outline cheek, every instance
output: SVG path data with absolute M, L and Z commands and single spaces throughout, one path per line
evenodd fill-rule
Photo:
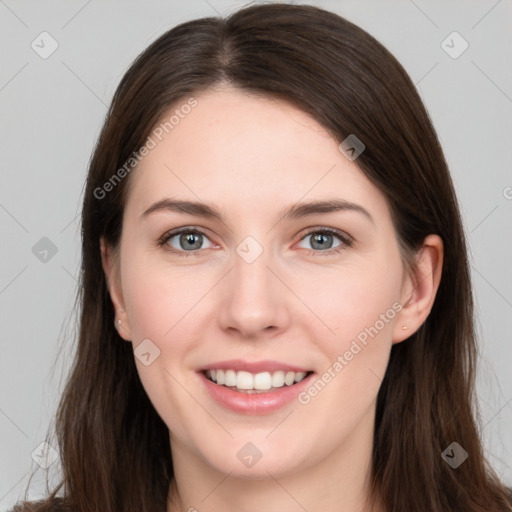
M 357 261 L 331 268 L 295 268 L 286 279 L 304 305 L 282 304 L 294 318 L 294 323 L 307 330 L 311 329 L 312 338 L 321 343 L 323 352 L 334 353 L 350 345 L 350 341 L 358 337 L 363 342 L 368 329 L 373 333 L 375 326 L 383 337 L 391 332 L 394 315 L 388 314 L 400 296 L 401 278 L 401 266 L 395 254 L 385 254 L 371 259 L 371 264 L 366 260 Z M 122 267 L 123 293 L 135 344 L 146 338 L 164 341 L 171 338 L 188 324 L 191 316 L 200 314 L 201 307 L 193 311 L 202 299 L 215 310 L 219 307 L 211 296 L 206 297 L 222 274 L 209 267 L 177 266 L 162 259 L 155 263 L 155 259 L 142 252 L 138 254 L 127 247 L 126 266 Z M 173 346 L 180 350 L 174 341 Z M 304 321 L 309 316 L 309 322 Z
M 146 393 L 160 415 L 173 432 L 179 432 L 185 437 L 190 424 L 194 421 L 193 414 L 200 414 L 197 410 L 190 407 L 190 396 L 184 389 L 191 389 L 191 383 L 184 380 L 184 367 L 191 367 L 187 358 L 190 351 L 194 351 L 201 340 L 197 334 L 201 332 L 197 327 L 197 305 L 208 288 L 205 275 L 202 279 L 188 269 L 172 268 L 168 263 L 164 266 L 151 261 L 143 254 L 139 255 L 133 254 L 122 271 L 124 299 L 129 318 L 134 350 L 145 339 L 151 340 L 161 352 L 150 365 L 146 366 L 136 359 L 137 370 Z
M 377 395 L 388 364 L 392 341 L 392 331 L 399 308 L 401 274 L 399 265 L 394 269 L 389 265 L 375 266 L 363 272 L 353 268 L 351 272 L 343 273 L 324 287 L 325 294 L 315 292 L 311 304 L 315 303 L 318 314 L 335 333 L 331 333 L 324 328 L 325 335 L 316 337 L 315 342 L 325 357 L 323 369 L 312 384 L 297 398 L 308 418 L 322 418 L 322 435 L 325 439 L 324 449 L 328 452 L 330 439 L 349 435 L 365 415 L 369 413 Z
M 390 338 L 400 294 L 402 277 L 401 264 L 393 264 L 393 258 L 381 263 L 377 259 L 371 264 L 356 264 L 331 270 L 320 279 L 315 279 L 311 276 L 302 279 L 300 287 L 302 296 L 307 307 L 318 319 L 315 323 L 318 332 L 322 327 L 323 334 L 320 339 L 326 351 L 330 354 L 338 353 L 339 350 L 348 349 L 352 340 L 358 338 L 362 341 L 371 334 L 373 339 L 378 335 L 379 339 Z
M 147 338 L 158 340 L 164 340 L 172 335 L 182 322 L 199 302 L 207 287 L 206 276 L 202 277 L 188 268 L 175 268 L 172 264 L 152 261 L 147 257 L 142 256 L 132 256 L 122 272 L 123 280 L 123 293 L 134 342 Z

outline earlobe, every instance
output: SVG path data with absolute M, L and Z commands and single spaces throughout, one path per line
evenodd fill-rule
M 109 293 L 115 313 L 115 321 L 117 326 L 119 326 L 118 331 L 120 336 L 127 341 L 131 341 L 131 334 L 130 325 L 126 311 L 122 291 L 119 267 L 117 257 L 112 247 L 106 243 L 102 236 L 100 239 L 100 246 L 102 265 Z
M 398 343 L 405 340 L 418 330 L 428 317 L 434 303 L 441 279 L 443 262 L 443 243 L 439 235 L 430 235 L 425 238 L 423 245 L 416 255 L 413 269 L 405 280 L 401 299 L 402 309 L 397 317 L 393 333 L 393 343 Z

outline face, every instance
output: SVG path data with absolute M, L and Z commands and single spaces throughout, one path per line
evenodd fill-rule
M 146 393 L 169 428 L 173 453 L 186 453 L 204 467 L 245 477 L 281 476 L 305 469 L 368 442 L 377 395 L 393 343 L 398 337 L 406 276 L 386 198 L 338 148 L 338 143 L 310 116 L 286 103 L 225 88 L 195 96 L 197 104 L 160 138 L 130 176 L 130 188 L 125 210 L 115 282 L 111 293 L 123 325 L 120 334 L 134 344 L 136 365 Z M 204 368 L 215 369 L 215 377 L 226 384 L 210 382 Z M 314 208 L 297 208 L 297 204 L 331 202 Z M 206 204 L 220 215 L 207 216 Z M 255 393 L 235 389 L 261 387 Z M 166 121 L 180 104 L 163 117 Z

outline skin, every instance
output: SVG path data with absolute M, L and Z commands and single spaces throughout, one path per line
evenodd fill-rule
M 203 511 L 338 511 L 363 512 L 368 489 L 376 399 L 393 343 L 402 342 L 418 329 L 430 312 L 440 280 L 443 250 L 439 236 L 429 235 L 417 255 L 414 271 L 405 270 L 386 198 L 338 148 L 338 143 L 312 118 L 288 103 L 251 95 L 223 85 L 196 96 L 198 105 L 147 155 L 132 174 L 118 253 L 102 243 L 102 258 L 117 319 L 123 321 L 119 333 L 136 348 L 146 338 L 160 349 L 160 355 L 148 367 L 134 359 L 146 393 L 169 428 L 175 480 L 169 491 L 169 512 L 193 508 Z M 224 409 L 210 398 L 195 371 L 203 365 L 224 359 L 275 360 L 310 368 L 320 377 L 350 346 L 354 338 L 398 302 L 403 307 L 333 379 L 306 406 L 296 401 L 276 412 L 264 415 L 242 415 Z M 354 210 L 322 213 L 294 220 L 279 220 L 282 210 L 295 202 L 340 198 L 366 208 L 373 220 Z M 225 214 L 222 221 L 167 210 L 140 217 L 152 204 L 167 197 L 215 204 Z M 167 230 L 195 226 L 205 234 L 188 258 L 169 251 L 170 247 L 186 255 L 192 251 L 176 236 L 160 247 L 157 242 Z M 351 247 L 332 236 L 321 249 L 307 228 L 336 228 L 354 239 Z M 249 235 L 264 249 L 261 255 L 249 265 L 235 249 Z M 236 453 L 249 441 L 263 454 L 251 469 L 240 462 Z M 341 252 L 328 251 L 343 246 Z

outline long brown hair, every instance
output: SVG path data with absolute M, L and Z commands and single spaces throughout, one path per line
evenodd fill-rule
M 155 125 L 169 108 L 215 85 L 225 82 L 245 91 L 286 100 L 312 116 L 339 142 L 353 133 L 367 146 L 356 162 L 364 173 L 387 197 L 401 246 L 409 253 L 419 248 L 426 236 L 434 232 L 442 238 L 445 250 L 441 283 L 431 313 L 420 329 L 405 342 L 393 345 L 388 367 L 378 394 L 371 474 L 373 495 L 379 494 L 386 509 L 393 512 L 500 511 L 512 510 L 512 498 L 486 460 L 476 421 L 478 414 L 474 391 L 476 353 L 471 286 L 465 239 L 454 189 L 438 138 L 415 87 L 398 61 L 367 32 L 335 14 L 313 6 L 271 4 L 246 7 L 225 18 L 205 18 L 184 23 L 163 34 L 133 62 L 116 91 L 90 163 L 82 210 L 82 263 L 79 287 L 80 325 L 76 355 L 55 422 L 62 464 L 62 482 L 34 510 L 57 510 L 117 512 L 165 512 L 173 471 L 168 429 L 153 407 L 138 378 L 131 344 L 122 342 L 114 327 L 114 313 L 100 259 L 100 236 L 116 248 L 119 242 L 130 174 L 112 185 L 106 194 L 98 192 L 145 142 Z M 456 470 L 449 466 L 440 454 L 455 440 L 470 456 Z

